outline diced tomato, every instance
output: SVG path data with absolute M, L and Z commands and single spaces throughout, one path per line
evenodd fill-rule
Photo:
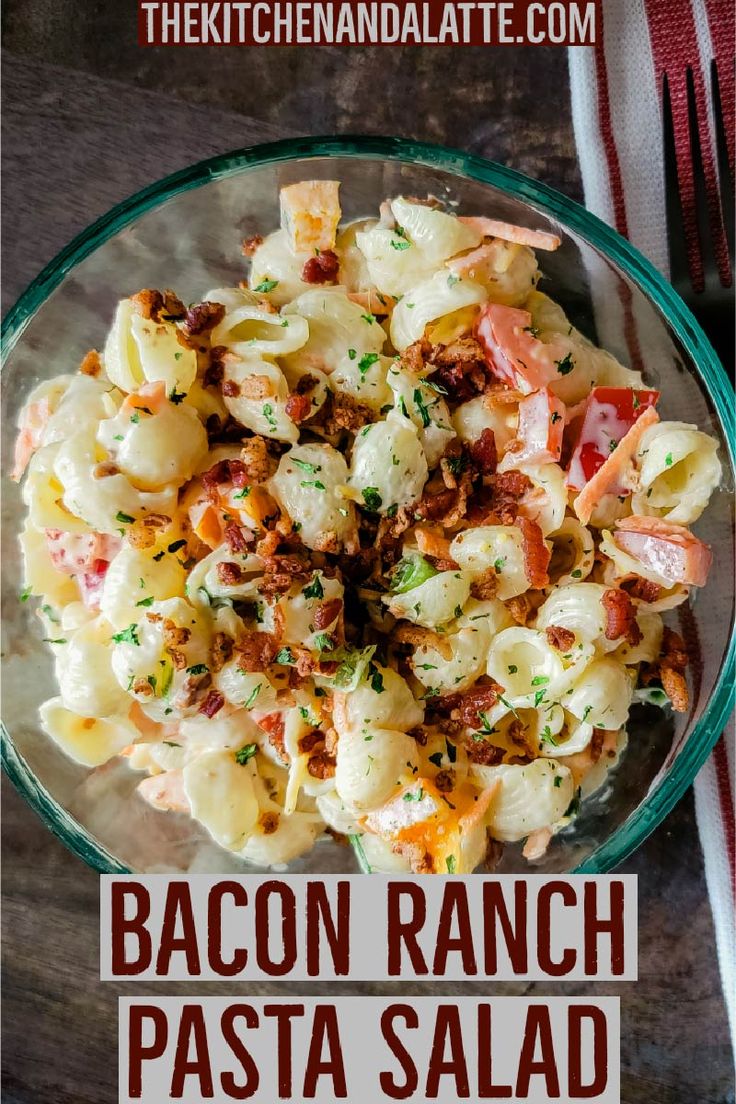
M 114 557 L 121 546 L 120 538 L 115 535 L 95 532 L 81 533 L 66 532 L 54 529 L 46 529 L 45 533 L 47 544 L 52 562 L 56 570 L 64 574 L 75 576 L 88 572 L 93 574 L 97 573 L 96 565 L 101 561 L 108 563 Z
M 659 398 L 659 391 L 616 387 L 595 387 L 588 397 L 579 436 L 570 461 L 567 479 L 568 487 L 579 491 L 592 479 L 645 409 L 655 406 Z M 610 493 L 624 493 L 627 488 L 609 487 Z
M 100 598 L 105 576 L 109 567 L 109 561 L 100 559 L 93 562 L 91 570 L 77 576 L 77 581 L 84 604 L 88 609 L 95 610 L 99 609 Z
M 482 308 L 475 325 L 475 336 L 483 350 L 486 361 L 492 373 L 502 382 L 526 395 L 544 387 L 559 375 L 553 355 L 553 350 L 535 337 L 530 312 L 489 302 Z
M 711 549 L 696 537 L 685 527 L 653 517 L 631 516 L 619 521 L 613 538 L 616 545 L 671 585 L 680 583 L 699 587 L 705 585 L 712 560 Z

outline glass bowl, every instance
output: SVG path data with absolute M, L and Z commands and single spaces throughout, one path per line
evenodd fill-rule
M 3 329 L 5 426 L 2 461 L 9 471 L 17 414 L 31 388 L 43 378 L 74 371 L 90 346 L 101 347 L 117 300 L 143 287 L 173 287 L 185 301 L 194 300 L 209 287 L 237 283 L 244 275 L 241 238 L 278 226 L 280 185 L 308 178 L 339 179 L 345 218 L 372 215 L 387 195 L 433 193 L 467 214 L 483 214 L 559 233 L 563 247 L 541 259 L 547 287 L 582 331 L 630 365 L 643 367 L 647 383 L 660 389 L 663 416 L 694 423 L 720 440 L 725 480 L 696 529 L 714 549 L 715 563 L 708 586 L 671 616 L 688 639 L 693 657 L 690 713 L 678 715 L 638 705 L 631 712 L 628 751 L 603 790 L 586 802 L 574 826 L 557 835 L 537 869 L 549 872 L 610 870 L 642 842 L 684 793 L 718 737 L 731 710 L 734 688 L 734 534 L 732 514 L 733 462 L 733 392 L 709 343 L 682 301 L 644 258 L 612 230 L 566 197 L 509 169 L 454 150 L 393 139 L 369 138 L 306 138 L 245 149 L 199 163 L 157 183 L 117 206 L 73 241 L 33 282 L 9 313 Z M 155 812 L 134 793 L 140 777 L 117 759 L 91 772 L 67 759 L 40 730 L 36 713 L 41 702 L 55 692 L 51 660 L 33 611 L 17 600 L 22 584 L 17 532 L 24 511 L 18 486 L 6 481 L 3 505 L 4 708 L 3 765 L 16 787 L 64 843 L 94 868 L 110 872 L 243 872 L 254 869 L 215 845 L 203 829 L 185 816 Z M 361 856 L 328 837 L 288 870 L 295 872 L 345 872 L 361 868 Z M 500 870 L 527 870 L 518 846 L 506 847 Z

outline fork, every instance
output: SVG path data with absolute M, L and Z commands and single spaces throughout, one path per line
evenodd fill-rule
M 703 327 L 733 380 L 733 361 L 735 308 L 732 288 L 734 265 L 734 220 L 733 213 L 734 179 L 732 104 L 730 100 L 730 71 L 721 81 L 715 59 L 709 72 L 710 90 L 700 70 L 689 67 L 679 73 L 665 72 L 662 93 L 666 206 L 671 282 Z M 730 121 L 724 123 L 724 107 Z

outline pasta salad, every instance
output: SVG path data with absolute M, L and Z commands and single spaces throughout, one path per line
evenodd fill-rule
M 119 301 L 103 351 L 88 352 L 78 371 L 39 384 L 21 414 L 14 477 L 24 482 L 26 600 L 33 595 L 55 661 L 59 693 L 40 708 L 43 729 L 71 758 L 92 769 L 119 755 L 142 776 L 136 792 L 154 808 L 195 818 L 219 845 L 260 866 L 288 864 L 328 833 L 358 837 L 372 869 L 461 874 L 497 859 L 504 844 L 523 841 L 527 859 L 540 859 L 554 834 L 569 825 L 625 748 L 628 711 L 637 697 L 688 711 L 687 650 L 662 617 L 706 582 L 712 553 L 691 531 L 721 478 L 716 442 L 693 425 L 659 419 L 657 391 L 578 331 L 539 284 L 538 253 L 558 248 L 556 236 L 483 217 L 456 216 L 432 198 L 395 197 L 372 218 L 343 224 L 337 181 L 298 182 L 281 189 L 281 229 L 243 242 L 249 274 L 239 287 L 216 288 L 187 306 L 172 291 L 142 290 Z

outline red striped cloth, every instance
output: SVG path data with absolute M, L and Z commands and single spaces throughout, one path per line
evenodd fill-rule
M 696 207 L 688 101 L 688 81 L 691 85 L 706 185 L 710 228 L 722 283 L 732 280 L 718 196 L 716 143 L 710 95 L 711 65 L 716 62 L 732 174 L 734 169 L 734 8 L 732 0 L 601 0 L 601 40 L 596 48 L 574 47 L 569 52 L 573 120 L 587 206 L 635 244 L 665 275 L 669 276 L 665 198 L 662 105 L 665 83 L 670 100 L 691 280 L 695 289 L 702 287 L 703 267 L 696 225 Z M 696 812 L 729 1019 L 736 1042 L 736 844 L 734 834 L 734 731 L 728 730 L 695 781 Z M 607 332 L 626 335 L 633 366 L 657 353 L 647 328 L 637 329 L 636 305 L 617 283 L 613 296 L 610 278 L 603 269 L 593 293 L 600 338 L 605 346 Z

